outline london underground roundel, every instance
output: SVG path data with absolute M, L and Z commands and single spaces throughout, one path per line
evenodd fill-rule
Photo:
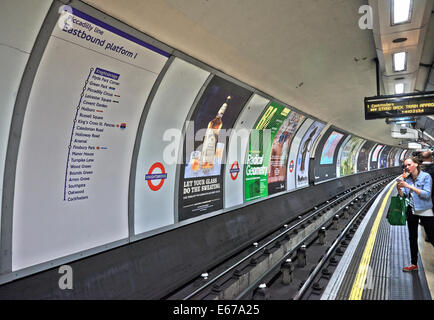
M 294 166 L 294 162 L 292 159 L 289 165 L 289 170 L 291 174 L 294 170 L 295 164 Z
M 158 163 L 153 164 L 146 175 L 145 174 L 145 179 L 147 182 L 149 187 L 152 191 L 156 191 L 160 190 L 164 183 L 164 180 L 167 179 L 167 173 L 165 173 L 165 169 L 162 163 L 156 162 Z M 156 169 L 159 169 L 160 173 L 154 173 Z M 159 182 L 157 183 L 159 184 L 154 185 L 153 181 Z
M 230 173 L 232 180 L 236 180 L 239 174 L 240 170 L 238 161 L 235 161 L 232 165 L 230 171 Z

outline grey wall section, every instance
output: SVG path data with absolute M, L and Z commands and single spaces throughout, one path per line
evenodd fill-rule
M 181 285 L 199 275 L 215 264 L 223 261 L 241 249 L 251 244 L 252 239 L 259 239 L 271 231 L 277 229 L 293 218 L 306 211 L 306 202 L 313 206 L 318 205 L 350 188 L 386 174 L 400 174 L 399 168 L 390 168 L 353 175 L 275 197 L 217 216 L 139 241 L 71 263 L 74 285 L 73 290 L 60 290 L 58 284 L 61 275 L 57 268 L 49 270 L 0 286 L 0 299 L 119 299 L 123 298 L 136 299 L 160 299 Z

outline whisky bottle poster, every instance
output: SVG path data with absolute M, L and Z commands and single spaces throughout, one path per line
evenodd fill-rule
M 310 154 L 312 147 L 320 133 L 324 127 L 324 124 L 315 121 L 306 133 L 301 142 L 297 158 L 296 169 L 296 187 L 298 188 L 308 186 L 309 165 L 310 161 Z
M 178 220 L 180 221 L 218 210 L 223 208 L 223 166 L 225 162 L 227 141 L 229 136 L 229 131 L 233 126 L 242 109 L 246 104 L 252 93 L 248 90 L 219 77 L 215 76 L 205 89 L 190 120 L 184 144 L 184 161 L 181 165 L 178 205 Z
M 277 133 L 284 122 L 291 112 L 291 109 L 273 102 L 266 110 L 255 126 L 254 130 L 251 134 L 249 145 L 249 151 L 246 163 L 245 176 L 245 202 L 268 196 L 268 174 L 270 159 L 272 144 Z
M 287 164 L 290 146 L 297 130 L 303 121 L 304 120 L 304 116 L 295 112 L 291 112 L 285 120 L 275 136 L 272 145 L 269 163 L 268 178 L 268 193 L 269 195 L 284 191 L 286 190 Z

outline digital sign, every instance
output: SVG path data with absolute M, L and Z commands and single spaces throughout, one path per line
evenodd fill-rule
M 417 116 L 434 114 L 434 91 L 414 94 L 409 94 L 389 96 L 380 96 L 365 98 L 365 120 L 369 120 L 385 118 L 392 118 L 406 116 Z

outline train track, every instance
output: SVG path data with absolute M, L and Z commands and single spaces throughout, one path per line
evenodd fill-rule
M 346 191 L 322 204 L 307 211 L 302 215 L 291 219 L 280 228 L 259 240 L 252 241 L 252 245 L 213 268 L 202 274 L 192 281 L 165 298 L 171 300 L 258 300 L 318 299 L 327 281 L 331 278 L 333 266 L 337 265 L 338 260 L 367 211 L 381 190 L 394 176 L 382 176 Z

